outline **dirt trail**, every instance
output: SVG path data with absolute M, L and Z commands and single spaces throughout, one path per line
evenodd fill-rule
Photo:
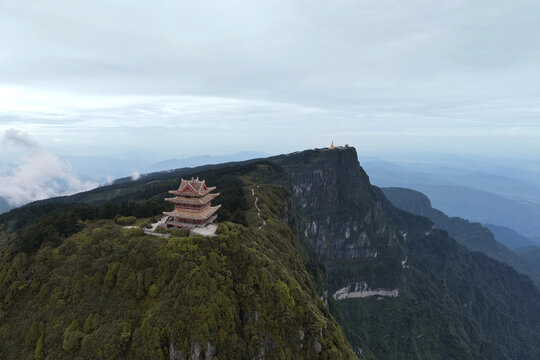
M 266 222 L 261 216 L 261 210 L 258 206 L 258 204 L 257 204 L 259 199 L 255 194 L 254 188 L 252 188 L 252 196 L 256 197 L 255 198 L 254 204 L 256 209 L 257 209 L 257 216 L 263 220 L 262 226 L 261 224 L 258 228 L 258 229 L 262 228 L 265 224 L 266 226 Z

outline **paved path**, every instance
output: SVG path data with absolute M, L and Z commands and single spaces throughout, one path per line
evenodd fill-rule
M 157 227 L 165 223 L 168 217 L 169 216 L 163 216 L 161 219 L 151 225 L 151 228 L 148 230 L 154 231 L 158 228 Z
M 210 224 L 206 226 L 201 228 L 198 227 L 191 230 L 190 234 L 195 234 L 204 236 L 209 237 L 216 237 L 215 233 L 219 225 L 215 224 Z
M 150 229 L 144 228 L 143 230 L 145 234 L 165 238 L 170 238 L 171 236 L 172 235 L 159 233 L 155 231 L 158 227 L 165 223 L 168 217 L 169 216 L 164 216 L 156 222 L 152 224 Z
M 161 225 L 166 221 L 167 217 L 166 215 L 159 220 L 155 223 L 153 223 L 150 229 L 146 228 L 143 228 L 143 232 L 147 235 L 156 236 L 164 238 L 169 238 L 172 236 L 168 234 L 162 234 L 155 231 L 157 227 Z M 140 228 L 137 226 L 124 226 L 122 227 L 127 229 L 131 228 Z
M 173 235 L 159 233 L 155 231 L 158 227 L 165 223 L 168 217 L 169 216 L 164 216 L 159 220 L 151 225 L 151 228 L 143 228 L 143 232 L 147 235 L 156 236 L 164 238 L 169 238 Z M 204 236 L 212 237 L 216 236 L 215 233 L 218 226 L 215 224 L 210 224 L 205 227 L 192 229 L 191 232 L 192 233 Z M 140 227 L 134 226 L 122 226 L 125 228 L 138 228 Z

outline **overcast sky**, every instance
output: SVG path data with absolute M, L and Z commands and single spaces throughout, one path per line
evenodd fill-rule
M 267 1 L 53 1 L 0 0 L 0 134 L 11 129 L 38 142 L 41 147 L 56 154 L 110 154 L 133 151 L 152 151 L 165 158 L 251 150 L 280 153 L 328 145 L 330 141 L 353 144 L 363 154 L 418 152 L 422 151 L 511 157 L 537 158 L 540 153 L 540 1 L 505 0 L 473 1 L 451 0 Z

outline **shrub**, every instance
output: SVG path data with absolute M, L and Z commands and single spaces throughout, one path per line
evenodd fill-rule
M 42 358 L 43 342 L 44 335 L 42 333 L 36 344 L 35 350 L 34 353 L 34 358 L 36 359 L 40 359 Z
M 190 231 L 186 229 L 172 229 L 167 232 L 170 234 L 177 237 L 186 237 L 190 235 Z
M 144 233 L 143 229 L 139 228 L 130 228 L 126 229 L 123 229 L 128 236 L 130 237 L 134 237 L 143 236 L 144 234 Z
M 137 220 L 135 216 L 123 217 L 125 216 L 117 216 L 119 217 L 115 218 L 116 223 L 123 226 L 126 226 L 134 224 L 136 220 Z
M 154 284 L 150 286 L 149 291 L 149 295 L 152 297 L 156 297 L 158 294 L 158 287 Z
M 168 233 L 168 230 L 163 227 L 160 226 L 156 228 L 155 232 L 159 233 L 164 234 Z

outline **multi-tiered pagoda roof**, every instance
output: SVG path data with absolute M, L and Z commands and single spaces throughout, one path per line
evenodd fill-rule
M 201 180 L 192 178 L 191 180 L 182 179 L 178 189 L 169 191 L 169 193 L 177 196 L 170 198 L 166 198 L 165 200 L 174 204 L 174 210 L 170 212 L 163 212 L 170 218 L 165 223 L 168 228 L 191 228 L 205 226 L 213 222 L 217 217 L 216 212 L 222 205 L 211 206 L 211 201 L 217 197 L 220 193 L 211 193 L 216 187 L 207 187 L 205 180 Z

